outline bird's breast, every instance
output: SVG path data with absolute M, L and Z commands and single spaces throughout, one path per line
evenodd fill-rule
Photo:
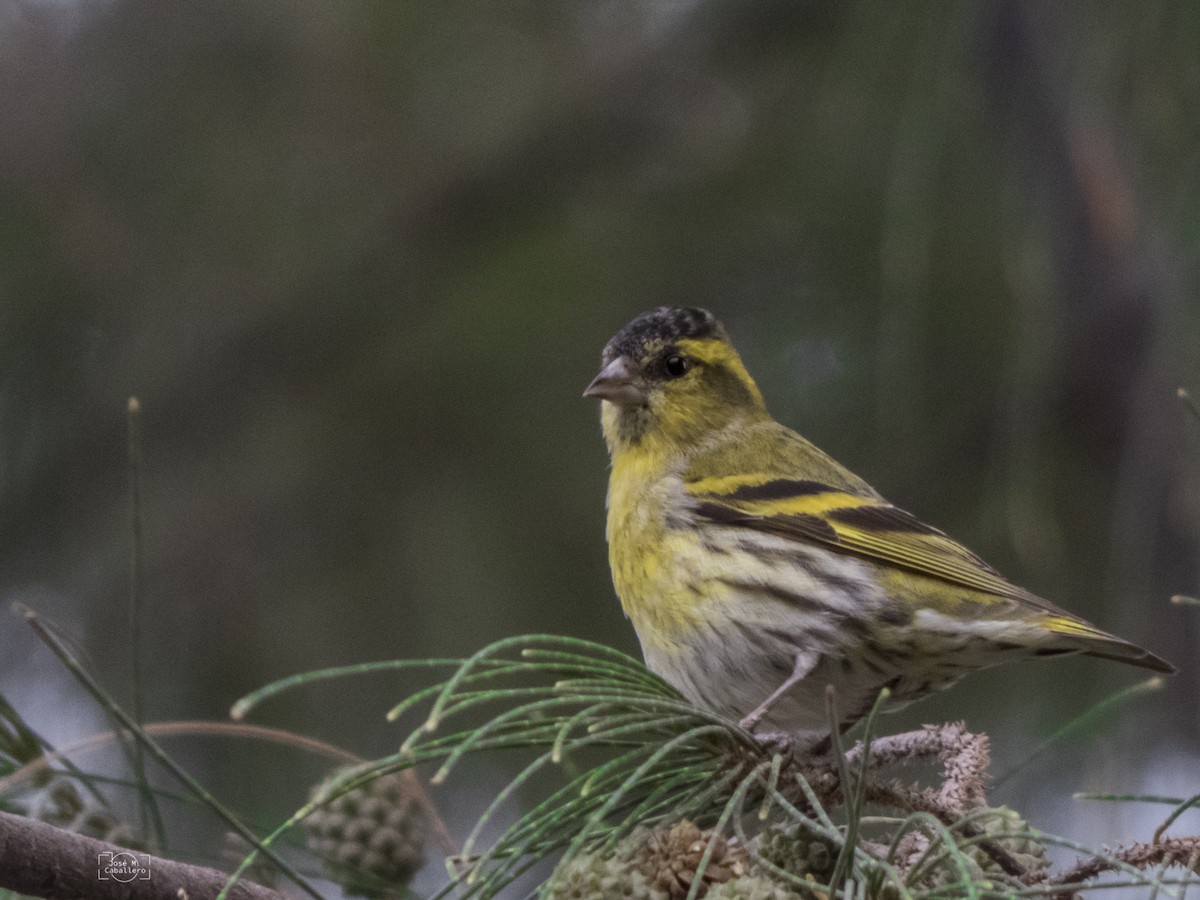
M 694 626 L 701 613 L 700 608 L 705 599 L 706 581 L 698 571 L 702 548 L 695 530 L 685 527 L 686 502 L 680 477 L 651 470 L 649 466 L 634 459 L 615 461 L 609 492 L 607 529 L 610 563 L 615 589 L 645 648 L 676 644 L 680 632 Z

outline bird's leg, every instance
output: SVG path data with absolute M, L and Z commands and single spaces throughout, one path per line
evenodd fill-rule
M 797 683 L 811 673 L 815 665 L 811 657 L 804 655 L 796 655 L 792 672 L 784 682 L 778 687 L 762 702 L 739 722 L 740 727 L 752 732 L 780 698 Z
M 786 758 L 791 757 L 795 748 L 795 735 L 784 732 L 766 732 L 753 735 L 758 743 L 773 753 L 777 753 Z

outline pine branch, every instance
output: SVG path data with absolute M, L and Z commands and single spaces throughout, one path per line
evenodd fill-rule
M 947 811 L 957 813 L 956 818 L 987 803 L 984 788 L 988 776 L 990 757 L 987 735 L 971 733 L 962 722 L 939 725 L 928 725 L 917 731 L 877 738 L 870 748 L 870 765 L 874 768 L 936 757 L 943 763 L 943 784 L 937 795 L 937 804 Z M 848 750 L 847 759 L 851 766 L 861 765 L 862 745 Z
M 864 742 L 842 753 L 796 756 L 788 745 L 761 739 L 732 722 L 693 706 L 638 661 L 606 647 L 574 638 L 534 635 L 500 640 L 466 659 L 396 662 L 387 668 L 451 668 L 448 677 L 416 692 L 392 709 L 391 719 L 425 707 L 425 717 L 393 755 L 356 767 L 338 789 L 345 791 L 385 774 L 422 764 L 438 765 L 433 783 L 445 781 L 472 754 L 505 751 L 528 753 L 528 762 L 486 807 L 465 843 L 449 882 L 435 896 L 494 898 L 541 860 L 558 859 L 556 877 L 564 880 L 545 897 L 590 896 L 589 878 L 630 878 L 630 848 L 646 842 L 636 834 L 668 835 L 681 823 L 690 822 L 704 836 L 688 845 L 686 893 L 698 897 L 704 885 L 720 880 L 718 848 L 728 835 L 749 853 L 749 877 L 815 896 L 865 889 L 871 897 L 887 886 L 901 897 L 981 896 L 999 893 L 1067 894 L 1079 887 L 1073 882 L 1110 869 L 1126 876 L 1130 885 L 1163 887 L 1154 865 L 1189 863 L 1199 837 L 1097 853 L 1030 827 L 1013 812 L 987 806 L 989 740 L 958 723 L 932 725 L 904 734 L 874 738 L 869 718 Z M 552 771 L 562 783 L 488 841 L 484 840 L 518 792 Z M 259 690 L 236 706 L 241 713 L 285 689 L 367 671 L 360 666 L 294 676 Z M 931 784 L 904 785 L 886 767 L 934 761 L 941 767 Z M 1074 849 L 1089 861 L 1062 875 L 1047 876 L 1046 846 Z M 317 797 L 265 841 L 268 845 L 326 802 Z M 863 815 L 867 804 L 901 812 L 901 818 Z M 842 825 L 829 814 L 839 806 L 846 814 Z
M 1076 885 L 1090 880 L 1104 873 L 1119 870 L 1123 865 L 1142 870 L 1158 867 L 1182 867 L 1200 875 L 1200 836 L 1188 836 L 1151 843 L 1135 843 L 1119 846 L 1108 851 L 1106 856 L 1098 856 L 1083 860 L 1064 872 L 1052 874 L 1036 882 L 1051 885 Z

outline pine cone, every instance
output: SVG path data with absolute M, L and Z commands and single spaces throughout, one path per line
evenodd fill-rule
M 668 828 L 654 831 L 639 831 L 622 841 L 611 855 L 583 854 L 558 869 L 547 883 L 546 900 L 681 900 L 686 897 L 695 878 L 695 873 L 712 833 L 685 821 Z M 716 844 L 697 894 L 707 900 L 804 900 L 805 895 L 775 880 L 766 872 L 746 871 L 750 863 L 746 850 L 722 838 Z
M 403 888 L 422 864 L 429 827 L 428 814 L 411 781 L 415 776 L 409 770 L 381 776 L 319 807 L 303 821 L 309 833 L 308 845 L 342 881 L 347 893 L 370 897 L 386 895 L 389 888 Z M 334 787 L 344 770 L 338 770 L 313 792 L 317 795 Z
M 602 857 L 597 854 L 582 854 L 556 870 L 547 885 L 546 900 L 668 900 L 667 893 L 652 886 L 644 874 L 629 863 L 628 854 L 632 848 L 628 840 L 618 847 L 616 854 Z
M 706 900 L 804 900 L 805 895 L 765 874 L 757 874 L 751 873 L 714 886 L 707 894 Z M 809 892 L 806 897 L 810 899 L 814 896 Z
M 87 805 L 73 780 L 64 776 L 54 776 L 30 801 L 28 814 L 30 818 L 65 828 L 84 812 Z
M 97 802 L 92 796 L 84 796 L 73 779 L 62 775 L 56 775 L 48 780 L 29 803 L 28 814 L 30 818 L 48 823 L 72 832 L 133 849 L 144 849 L 144 843 L 136 838 L 134 831 L 111 810 Z
M 104 807 L 93 804 L 87 806 L 68 824 L 64 826 L 69 831 L 121 846 L 136 848 L 138 844 L 130 827 L 120 820 L 116 814 Z
M 770 824 L 758 838 L 755 845 L 756 855 L 789 873 L 801 877 L 811 874 L 816 881 L 824 882 L 832 875 L 838 854 L 838 849 L 832 841 L 819 835 L 801 823 Z
M 992 836 L 992 842 L 1012 855 L 1027 872 L 1034 873 L 1048 868 L 1050 864 L 1045 847 L 1023 832 L 1029 831 L 1029 825 L 1018 813 L 1005 806 L 993 808 L 972 818 L 976 827 Z M 976 845 L 967 848 L 967 855 L 973 860 L 988 874 L 1002 874 L 1002 870 L 983 849 Z
M 1029 825 L 1015 812 L 1003 806 L 989 809 L 972 816 L 971 821 L 974 827 L 989 836 L 989 842 L 1010 854 L 1027 872 L 1036 873 L 1049 867 L 1045 847 L 1020 832 L 1028 831 Z M 977 841 L 962 848 L 968 875 L 972 881 L 979 882 L 994 880 L 1007 881 L 1012 880 Z M 954 860 L 947 856 L 918 879 L 923 887 L 936 887 L 961 881 L 964 874 Z M 914 863 L 928 843 L 928 839 L 923 837 L 920 841 L 914 842 L 912 858 Z
M 665 830 L 656 830 L 649 833 L 631 861 L 650 881 L 653 886 L 665 892 L 671 900 L 684 900 L 690 891 L 698 869 L 712 835 L 712 831 L 703 831 L 691 821 L 683 821 Z M 746 873 L 749 856 L 745 848 L 731 844 L 722 836 L 717 839 L 702 876 L 702 884 L 696 896 L 704 898 L 712 885 L 722 884 Z

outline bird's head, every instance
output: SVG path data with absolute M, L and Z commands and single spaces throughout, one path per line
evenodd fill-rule
M 767 415 L 761 394 L 715 316 L 703 309 L 663 307 L 637 316 L 615 335 L 603 349 L 600 372 L 587 388 L 583 396 L 601 398 L 603 431 L 611 453 L 652 444 L 661 449 L 684 450 L 719 429 L 739 420 L 750 420 Z

